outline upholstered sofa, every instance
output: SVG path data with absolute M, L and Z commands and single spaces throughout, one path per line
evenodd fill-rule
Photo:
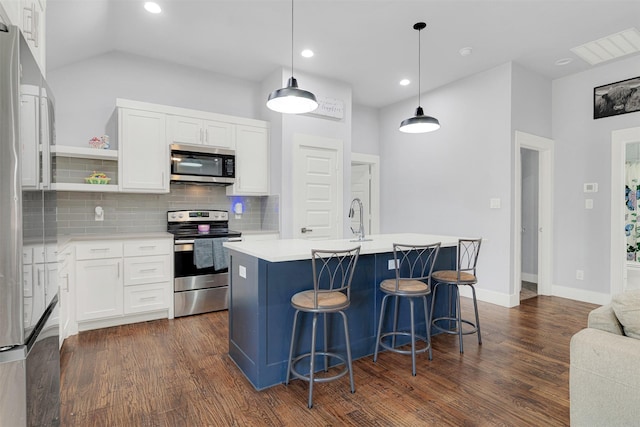
M 640 291 L 631 291 L 614 297 L 611 303 L 593 310 L 588 317 L 588 327 L 573 335 L 570 345 L 570 408 L 571 426 L 577 427 L 586 426 L 640 426 Z

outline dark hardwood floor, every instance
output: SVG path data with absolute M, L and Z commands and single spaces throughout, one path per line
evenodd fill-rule
M 349 393 L 348 377 L 314 387 L 314 408 L 307 409 L 307 383 L 295 379 L 289 386 L 279 385 L 260 392 L 254 389 L 227 355 L 227 311 L 170 320 L 162 320 L 81 333 L 66 340 L 61 353 L 61 417 L 63 426 L 345 426 L 463 426 L 560 426 L 569 424 L 569 341 L 572 335 L 586 326 L 587 314 L 595 305 L 554 297 L 541 296 L 523 301 L 519 307 L 511 309 L 479 302 L 483 345 L 478 347 L 476 335 L 465 337 L 465 353 L 460 356 L 456 336 L 433 336 L 433 361 L 428 361 L 425 353 L 418 357 L 416 378 L 411 376 L 411 357 L 383 352 L 375 364 L 369 356 L 354 362 L 356 394 Z M 463 310 L 470 310 L 469 300 L 464 300 Z

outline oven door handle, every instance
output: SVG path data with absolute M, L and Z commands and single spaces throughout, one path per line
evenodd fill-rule
M 175 240 L 174 243 L 175 245 L 186 244 L 192 244 L 194 243 L 194 239 L 182 239 L 178 240 Z

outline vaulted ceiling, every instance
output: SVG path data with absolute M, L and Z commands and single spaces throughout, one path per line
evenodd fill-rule
M 427 27 L 422 33 L 422 90 L 426 91 L 472 74 L 512 61 L 551 80 L 586 70 L 592 67 L 572 53 L 569 48 L 633 27 L 640 28 L 640 1 L 601 0 L 597 1 L 568 0 L 558 1 L 526 0 L 495 1 L 487 0 L 460 1 L 456 0 L 295 0 L 294 69 L 352 84 L 354 103 L 376 107 L 384 106 L 417 95 L 418 53 L 418 32 L 412 29 L 414 23 L 425 20 Z M 47 69 L 52 70 L 110 51 L 121 51 L 259 82 L 276 69 L 291 66 L 291 2 L 279 0 L 156 0 L 164 10 L 160 15 L 151 15 L 143 9 L 143 0 L 47 0 Z M 315 57 L 305 59 L 298 54 L 304 47 L 315 51 Z M 472 47 L 472 54 L 463 58 L 458 51 L 465 47 Z M 563 58 L 573 58 L 569 65 L 559 66 L 554 63 Z M 404 88 L 397 83 L 406 77 L 413 82 Z M 629 78 L 640 74 L 634 69 Z

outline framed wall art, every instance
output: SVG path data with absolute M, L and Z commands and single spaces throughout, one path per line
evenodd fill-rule
M 629 79 L 597 87 L 594 88 L 594 119 L 640 111 L 640 77 Z

